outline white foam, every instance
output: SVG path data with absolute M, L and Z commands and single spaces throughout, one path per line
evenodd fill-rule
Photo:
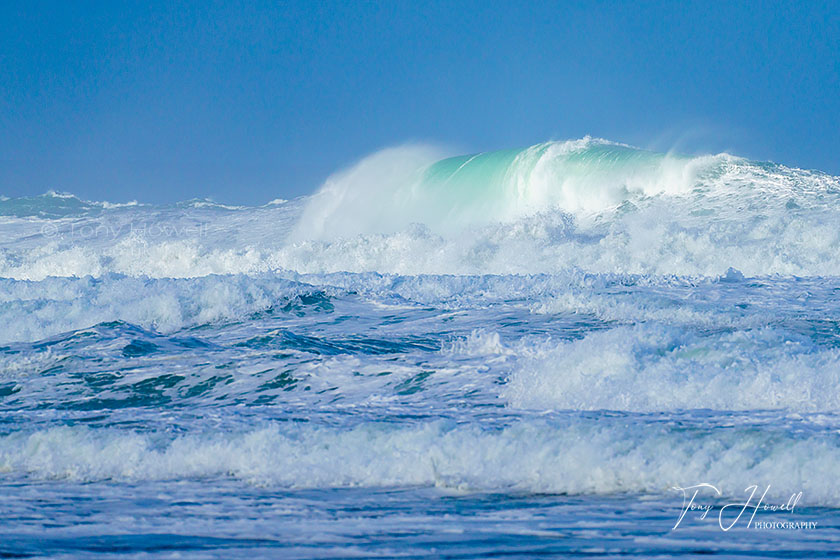
M 727 431 L 675 428 L 657 425 L 634 425 L 615 421 L 555 423 L 523 420 L 501 430 L 486 430 L 439 421 L 412 426 L 366 425 L 347 430 L 319 427 L 269 426 L 242 433 L 217 433 L 182 435 L 172 439 L 115 430 L 93 430 L 80 427 L 55 428 L 29 433 L 14 433 L 0 438 L 0 471 L 44 479 L 143 481 L 205 477 L 232 477 L 253 483 L 292 487 L 403 486 L 436 486 L 466 490 L 499 490 L 580 494 L 631 492 L 668 493 L 672 487 L 704 482 L 716 485 L 727 494 L 740 496 L 748 484 L 771 485 L 769 497 L 787 498 L 793 492 L 804 491 L 802 505 L 840 505 L 840 491 L 833 482 L 840 465 L 840 448 L 836 436 L 795 439 L 772 430 L 732 429 Z
M 502 395 L 515 408 L 541 409 L 658 411 L 688 409 L 736 410 L 783 409 L 801 412 L 840 410 L 840 394 L 835 390 L 840 383 L 840 350 L 789 339 L 786 333 L 769 328 L 701 335 L 657 324 L 640 324 L 593 332 L 582 339 L 556 343 L 546 341 L 524 347 Z
M 163 332 L 171 332 L 190 325 L 203 324 L 239 317 L 280 305 L 299 294 L 312 292 L 315 288 L 277 278 L 262 278 L 235 276 L 210 276 L 193 280 L 174 280 L 108 276 L 98 280 L 89 277 L 80 279 L 51 278 L 40 282 L 0 281 L 0 320 L 5 326 L 0 332 L 0 342 L 40 340 L 61 333 L 88 327 L 102 322 L 121 321 Z

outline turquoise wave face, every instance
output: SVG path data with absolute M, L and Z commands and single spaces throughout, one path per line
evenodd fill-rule
M 636 196 L 666 193 L 683 193 L 695 187 L 703 175 L 711 173 L 721 163 L 719 158 L 708 161 L 646 151 L 622 145 L 598 141 L 585 140 L 578 142 L 549 142 L 518 150 L 506 150 L 449 158 L 433 163 L 424 170 L 416 190 L 438 210 L 464 225 L 494 221 L 508 221 L 536 213 L 550 211 L 597 211 L 622 203 Z
M 80 199 L 72 195 L 49 193 L 42 196 L 10 198 L 0 197 L 0 216 L 24 218 L 29 217 L 49 219 L 87 215 L 100 210 L 101 206 Z
M 535 171 L 540 164 L 549 165 L 554 179 L 561 181 L 569 177 L 622 171 L 628 174 L 641 171 L 654 171 L 667 157 L 680 158 L 607 142 L 585 140 L 576 143 L 560 142 L 548 142 L 522 149 L 497 151 L 447 158 L 430 165 L 423 174 L 423 182 L 429 185 L 446 185 L 478 195 L 488 186 L 498 188 L 517 176 L 527 176 Z M 685 162 L 691 159 L 682 157 Z

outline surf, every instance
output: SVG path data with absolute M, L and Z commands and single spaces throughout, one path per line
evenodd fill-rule
M 521 149 L 504 150 L 440 158 L 440 151 L 427 146 L 406 146 L 383 150 L 328 178 L 320 190 L 309 200 L 294 233 L 294 239 L 333 239 L 361 234 L 392 233 L 415 223 L 427 226 L 435 233 L 452 235 L 474 227 L 498 223 L 511 223 L 542 213 L 565 212 L 581 219 L 625 208 L 659 197 L 692 197 L 702 207 L 702 200 L 733 196 L 750 197 L 760 193 L 772 196 L 823 191 L 829 186 L 838 187 L 836 178 L 801 172 L 781 166 L 750 161 L 727 154 L 693 156 L 654 152 L 607 140 L 586 137 L 578 140 L 545 142 Z

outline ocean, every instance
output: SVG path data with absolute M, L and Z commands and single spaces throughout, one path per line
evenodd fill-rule
M 454 158 L 431 146 L 412 145 L 384 150 L 329 178 L 316 194 L 250 208 L 197 200 L 165 205 L 87 201 L 61 192 L 0 202 L 0 557 L 115 558 L 670 558 L 714 555 L 727 558 L 837 558 L 840 540 L 840 177 L 722 154 L 690 157 L 588 138 Z

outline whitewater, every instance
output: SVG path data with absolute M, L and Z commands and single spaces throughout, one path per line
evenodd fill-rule
M 386 148 L 333 175 L 312 195 L 251 208 L 194 200 L 168 205 L 87 201 L 61 192 L 0 202 L 0 557 L 374 557 L 681 557 L 704 551 L 724 557 L 834 557 L 840 545 L 840 271 L 840 177 L 722 154 L 699 156 L 655 152 L 589 137 L 510 150 L 456 156 L 432 145 Z M 772 504 L 802 493 L 794 512 L 757 510 L 755 522 L 816 522 L 814 530 L 758 530 L 743 519 L 727 532 L 717 524 L 721 506 L 745 500 L 752 485 Z M 715 506 L 707 518 L 690 511 L 674 531 L 685 501 L 678 489 L 702 483 L 720 490 L 700 497 Z

